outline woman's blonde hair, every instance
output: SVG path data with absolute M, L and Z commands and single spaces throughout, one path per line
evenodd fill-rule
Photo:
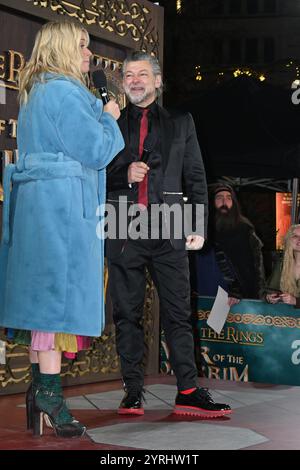
M 292 244 L 291 243 L 291 239 L 294 234 L 295 229 L 300 228 L 300 224 L 292 225 L 289 229 L 285 237 L 284 255 L 282 273 L 281 272 L 280 288 L 281 290 L 295 296 L 299 296 L 299 289 L 297 286 L 294 270 L 295 262 Z
M 28 95 L 34 83 L 39 81 L 43 81 L 44 74 L 48 72 L 56 74 L 63 74 L 81 81 L 83 84 L 87 84 L 87 76 L 81 72 L 81 67 L 82 59 L 80 45 L 83 31 L 86 34 L 87 46 L 89 42 L 89 36 L 87 31 L 78 23 L 66 20 L 45 23 L 37 34 L 33 50 L 30 58 L 20 74 L 19 83 L 19 99 L 21 103 L 27 103 Z

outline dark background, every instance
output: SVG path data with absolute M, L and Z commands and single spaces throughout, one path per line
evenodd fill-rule
M 245 215 L 253 222 L 264 244 L 267 271 L 271 270 L 272 253 L 275 249 L 276 233 L 275 210 L 275 191 L 290 191 L 292 178 L 298 177 L 300 172 L 299 144 L 300 138 L 300 105 L 292 104 L 292 94 L 300 84 L 300 37 L 300 1 L 294 0 L 159 0 L 159 4 L 165 8 L 164 78 L 165 83 L 164 106 L 177 107 L 190 111 L 194 118 L 203 155 L 209 183 L 225 178 L 235 187 Z

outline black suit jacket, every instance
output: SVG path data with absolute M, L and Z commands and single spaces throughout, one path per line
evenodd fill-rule
M 188 113 L 181 113 L 167 110 L 158 106 L 161 143 L 163 175 L 163 201 L 169 206 L 175 203 L 183 203 L 183 196 L 187 196 L 187 202 L 193 205 L 194 213 L 196 204 L 204 204 L 204 236 L 206 236 L 207 228 L 207 188 L 205 171 L 192 116 Z M 135 160 L 130 150 L 128 130 L 128 108 L 126 107 L 122 112 L 118 122 L 125 141 L 125 148 L 115 158 L 107 168 L 107 201 L 115 206 L 118 212 L 120 196 L 127 197 L 129 205 L 137 202 L 137 191 L 129 187 L 127 175 L 129 165 Z M 125 240 L 114 240 L 108 239 L 106 247 L 107 257 L 113 257 L 121 251 L 125 244 Z M 175 249 L 182 249 L 185 245 L 185 239 L 175 239 L 171 229 L 170 240 Z

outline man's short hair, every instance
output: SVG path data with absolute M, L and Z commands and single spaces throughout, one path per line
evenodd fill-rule
M 143 51 L 132 51 L 126 58 L 123 63 L 122 68 L 122 76 L 124 77 L 125 68 L 129 62 L 146 61 L 151 65 L 153 73 L 155 76 L 160 75 L 162 78 L 162 74 L 161 67 L 157 58 L 154 56 L 150 54 Z M 161 85 L 157 90 L 157 96 L 161 95 L 163 91 L 163 84 L 161 80 Z

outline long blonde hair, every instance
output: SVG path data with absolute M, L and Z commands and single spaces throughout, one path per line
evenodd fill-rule
M 295 262 L 292 244 L 291 243 L 291 239 L 294 233 L 295 229 L 300 228 L 300 224 L 292 225 L 289 229 L 285 237 L 284 255 L 282 273 L 281 272 L 280 288 L 282 292 L 286 292 L 292 295 L 297 296 L 299 295 L 299 289 L 297 286 L 294 270 Z
M 45 23 L 37 34 L 33 50 L 30 59 L 20 73 L 19 84 L 19 99 L 22 104 L 27 102 L 29 93 L 34 83 L 39 81 L 43 81 L 43 75 L 48 72 L 56 74 L 63 74 L 81 81 L 83 84 L 87 84 L 87 76 L 81 72 L 81 68 L 82 58 L 80 48 L 80 43 L 83 31 L 87 39 L 87 45 L 89 42 L 89 36 L 87 31 L 78 23 L 66 20 Z

